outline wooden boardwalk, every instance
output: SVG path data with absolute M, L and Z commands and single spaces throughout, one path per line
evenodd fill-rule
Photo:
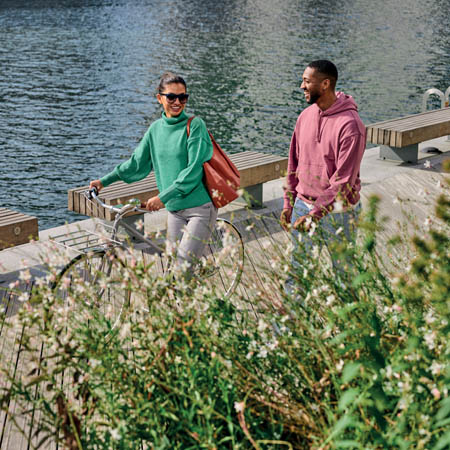
M 240 303 L 240 307 L 247 309 L 256 315 L 268 308 L 277 308 L 281 300 L 280 288 L 273 276 L 273 270 L 271 266 L 274 260 L 285 255 L 290 236 L 281 229 L 278 220 L 280 210 L 275 208 L 261 216 L 247 217 L 238 221 L 237 225 L 245 240 L 245 265 L 243 277 L 234 297 Z M 390 218 L 381 234 L 382 242 L 398 232 L 426 234 L 429 219 L 433 214 L 435 198 L 441 193 L 448 190 L 440 165 L 436 164 L 428 169 L 422 167 L 414 168 L 407 172 L 390 177 L 381 183 L 374 183 L 363 187 L 362 195 L 363 205 L 373 193 L 381 197 L 379 209 L 381 216 L 386 216 Z M 23 360 L 21 349 L 24 329 L 6 331 L 5 323 L 14 316 L 23 304 L 9 289 L 2 289 L 0 293 L 0 301 L 5 314 L 0 325 L 0 353 L 14 371 L 17 377 L 27 368 L 27 361 Z M 0 450 L 19 450 L 32 448 L 27 442 L 39 428 L 39 416 L 32 414 L 27 417 L 26 427 L 30 433 L 24 436 L 15 431 L 9 417 L 2 412 L 0 416 Z M 0 283 L 6 287 L 18 277 L 18 272 L 0 275 Z M 21 283 L 19 289 L 26 293 L 30 290 L 32 283 Z M 33 268 L 33 276 L 38 276 L 45 270 L 41 267 Z M 58 448 L 56 444 L 49 444 L 45 448 Z M 415 226 L 410 221 L 411 216 L 414 220 Z M 40 346 L 40 352 L 47 350 Z M 14 404 L 9 406 L 14 411 Z

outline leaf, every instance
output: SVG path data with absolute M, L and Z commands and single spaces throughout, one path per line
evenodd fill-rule
M 342 416 L 336 424 L 332 432 L 332 433 L 327 441 L 330 441 L 332 437 L 337 436 L 346 429 L 350 427 L 354 427 L 357 423 L 354 416 L 348 415 L 349 414 Z
M 369 272 L 365 273 L 362 273 L 360 274 L 353 280 L 352 285 L 353 288 L 357 288 L 361 285 L 363 284 L 372 277 L 372 274 Z
M 357 376 L 359 372 L 361 364 L 359 363 L 350 362 L 345 365 L 341 379 L 343 383 L 347 383 Z
M 436 420 L 438 421 L 442 420 L 448 416 L 450 415 L 450 397 L 447 397 L 441 401 L 441 405 L 442 405 L 436 415 Z
M 339 401 L 338 409 L 341 411 L 344 411 L 350 403 L 351 403 L 355 400 L 359 393 L 359 391 L 358 390 L 353 388 L 348 390 L 344 392 Z
M 334 447 L 340 449 L 345 448 L 358 449 L 362 449 L 361 444 L 360 445 L 357 441 L 351 440 L 342 440 L 340 441 L 334 442 Z
M 439 440 L 435 446 L 434 445 L 433 450 L 441 450 L 450 447 L 450 431 L 447 431 Z

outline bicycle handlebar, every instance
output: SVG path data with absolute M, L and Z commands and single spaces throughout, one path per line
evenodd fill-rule
M 116 205 L 118 206 L 109 205 L 105 204 L 99 197 L 97 188 L 93 187 L 85 192 L 85 196 L 90 200 L 94 200 L 97 203 L 104 208 L 114 212 L 121 216 L 129 212 L 141 212 L 143 213 L 150 211 L 142 207 L 146 203 L 141 203 L 140 208 L 136 205 L 128 204 L 122 206 Z

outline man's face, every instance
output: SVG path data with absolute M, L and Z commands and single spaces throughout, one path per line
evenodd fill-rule
M 308 104 L 312 104 L 316 103 L 321 96 L 325 91 L 324 87 L 322 84 L 324 80 L 323 76 L 315 71 L 317 70 L 310 67 L 307 67 L 304 72 L 302 78 L 301 89 L 304 89 L 305 98 Z

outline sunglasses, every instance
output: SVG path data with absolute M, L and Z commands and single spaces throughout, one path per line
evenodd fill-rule
M 184 93 L 182 94 L 166 93 L 160 93 L 160 95 L 164 95 L 167 99 L 169 103 L 173 103 L 177 98 L 182 104 L 186 103 L 189 97 L 189 94 Z

